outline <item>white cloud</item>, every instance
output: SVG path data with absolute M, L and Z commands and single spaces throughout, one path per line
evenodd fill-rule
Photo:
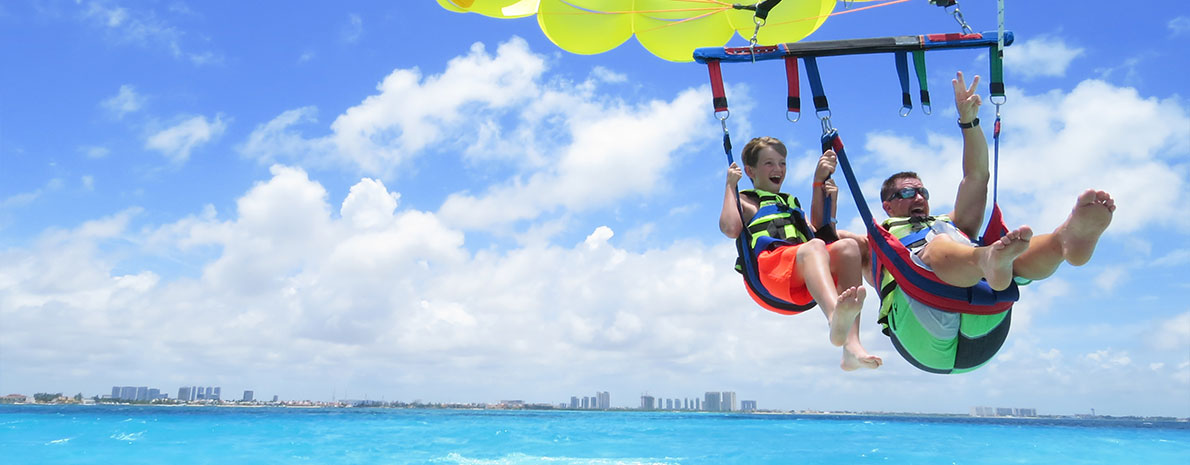
M 1173 250 L 1169 250 L 1168 253 L 1152 261 L 1151 265 L 1155 267 L 1170 267 L 1190 264 L 1190 249 L 1175 249 Z
M 294 128 L 299 124 L 314 122 L 314 108 L 292 109 L 256 129 L 241 148 L 243 154 L 267 162 L 292 158 L 319 165 L 347 163 L 366 173 L 386 175 L 410 159 L 446 146 L 463 147 L 464 156 L 474 163 L 497 161 L 511 163 L 526 171 L 477 193 L 457 193 L 449 198 L 438 213 L 457 228 L 491 227 L 532 218 L 559 208 L 578 211 L 605 206 L 616 199 L 666 187 L 656 181 L 671 168 L 684 145 L 711 133 L 698 91 L 685 91 L 671 101 L 653 101 L 634 105 L 595 96 L 595 80 L 577 84 L 556 80 L 543 85 L 544 59 L 531 53 L 523 40 L 515 38 L 499 46 L 494 57 L 480 44 L 475 44 L 467 55 L 451 60 L 444 73 L 423 78 L 417 69 L 393 71 L 378 87 L 379 92 L 336 118 L 327 137 L 307 138 Z M 618 78 L 597 69 L 592 73 L 604 81 Z
M 60 178 L 52 178 L 43 186 L 29 192 L 18 193 L 10 195 L 2 200 L 0 200 L 0 208 L 20 207 L 30 205 L 47 193 L 60 190 L 64 184 Z
M 347 22 L 342 28 L 341 33 L 342 40 L 347 43 L 357 43 L 363 34 L 363 22 L 361 16 L 357 14 L 349 14 Z
M 1084 355 L 1086 359 L 1091 361 L 1102 368 L 1111 368 L 1125 366 L 1132 363 L 1131 357 L 1125 352 L 1116 351 L 1109 349 L 1104 349 Z
M 137 111 L 141 109 L 145 102 L 145 98 L 139 95 L 133 86 L 129 85 L 122 85 L 116 95 L 102 102 L 103 107 L 114 114 L 117 118 L 121 118 L 126 115 Z
M 223 119 L 222 115 L 217 115 L 213 120 L 209 120 L 204 116 L 195 116 L 149 136 L 144 144 L 146 148 L 160 152 L 173 162 L 178 163 L 183 163 L 188 160 L 193 149 L 220 137 L 227 127 L 227 123 Z
M 349 194 L 343 203 L 341 210 L 341 216 L 352 224 L 355 228 L 363 230 L 382 227 L 391 222 L 393 212 L 397 206 L 400 194 L 388 192 L 383 183 L 379 181 L 365 178 L 351 188 Z
M 96 159 L 103 158 L 110 154 L 110 149 L 105 147 L 97 146 L 88 146 L 84 147 L 80 147 L 80 151 L 90 158 Z
M 1004 55 L 1005 67 L 1011 69 L 1025 78 L 1042 77 L 1063 77 L 1072 60 L 1084 54 L 1084 49 L 1069 47 L 1062 38 L 1054 36 L 1041 36 L 1021 43 L 1017 43 L 1005 50 Z
M 336 162 L 356 167 L 364 173 L 385 174 L 434 144 L 446 143 L 452 139 L 472 140 L 472 128 L 479 127 L 488 119 L 511 111 L 513 105 L 523 103 L 541 92 L 538 81 L 544 69 L 544 60 L 531 53 L 523 40 L 516 38 L 498 46 L 496 56 L 489 55 L 482 44 L 476 43 L 468 55 L 451 59 L 444 73 L 423 78 L 419 69 L 397 69 L 376 86 L 379 93 L 348 109 L 331 124 L 332 134 L 322 138 L 308 139 L 293 131 L 291 125 L 305 120 L 315 111 L 311 108 L 287 111 L 249 136 L 251 141 L 285 141 L 282 152 L 267 143 L 249 143 L 241 149 L 245 155 L 270 162 L 285 157 L 322 164 Z
M 666 187 L 658 182 L 673 166 L 683 146 L 708 133 L 705 113 L 700 110 L 704 100 L 698 91 L 688 90 L 669 102 L 651 102 L 636 108 L 615 107 L 595 109 L 593 115 L 571 116 L 567 126 L 572 127 L 572 143 L 556 150 L 558 158 L 552 165 L 523 179 L 518 178 L 492 187 L 480 195 L 454 194 L 447 198 L 439 212 L 444 218 L 461 227 L 478 228 L 534 218 L 559 208 L 569 211 L 581 211 L 608 205 L 617 199 Z
M 628 79 L 625 74 L 616 72 L 603 66 L 596 66 L 592 71 L 592 76 L 599 81 L 610 83 L 622 83 L 627 81 Z
M 1104 270 L 1097 275 L 1095 279 L 1096 286 L 1103 291 L 1108 292 L 1114 291 L 1123 280 L 1127 279 L 1132 271 L 1122 267 L 1113 267 Z
M 1187 33 L 1190 32 L 1190 17 L 1184 16 L 1179 16 L 1170 20 L 1167 24 L 1169 30 L 1172 37 L 1178 37 Z
M 1145 61 L 1149 61 L 1155 59 L 1159 59 L 1160 55 L 1153 51 L 1147 50 L 1125 58 L 1119 63 L 1112 66 L 1097 67 L 1095 71 L 1103 81 L 1109 80 L 1119 82 L 1130 85 L 1137 85 L 1141 83 L 1143 78 L 1141 66 Z
M 116 41 L 147 48 L 163 48 L 175 58 L 188 60 L 195 65 L 202 65 L 221 62 L 223 57 L 213 52 L 207 51 L 198 52 L 186 51 L 183 46 L 186 33 L 162 19 L 153 10 L 136 10 L 119 6 L 114 6 L 104 1 L 78 1 L 82 8 L 81 13 L 82 18 L 102 28 Z
M 1171 351 L 1185 355 L 1190 348 L 1190 312 L 1186 312 L 1161 321 L 1156 321 L 1152 333 L 1151 342 L 1153 346 L 1162 351 Z

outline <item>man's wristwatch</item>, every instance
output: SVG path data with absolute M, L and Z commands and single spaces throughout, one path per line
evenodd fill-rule
M 964 123 L 960 121 L 958 122 L 958 126 L 963 129 L 972 128 L 978 126 L 980 121 L 978 117 L 975 117 L 972 121 L 968 123 Z

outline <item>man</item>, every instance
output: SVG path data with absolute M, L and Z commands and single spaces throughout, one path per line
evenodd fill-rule
M 963 175 L 954 204 L 954 211 L 945 215 L 931 216 L 928 191 L 915 172 L 902 172 L 892 175 L 883 183 L 881 191 L 882 208 L 891 217 L 881 225 L 900 240 L 914 235 L 916 239 L 907 245 L 914 262 L 952 286 L 971 287 L 984 278 L 994 290 L 1007 289 L 1015 277 L 1037 280 L 1051 276 L 1064 261 L 1078 267 L 1090 259 L 1100 236 L 1110 223 L 1115 207 L 1113 198 L 1105 191 L 1087 190 L 1079 195 L 1069 218 L 1051 233 L 1035 235 L 1027 225 L 1012 230 L 990 245 L 977 247 L 968 237 L 977 237 L 986 206 L 989 179 L 987 142 L 977 119 L 981 98 L 975 91 L 979 80 L 977 75 L 968 89 L 961 71 L 953 81 L 960 126 L 963 136 Z M 992 358 L 1004 341 L 1009 327 L 1009 312 L 988 315 L 960 314 L 932 308 L 910 297 L 895 286 L 895 280 L 888 273 L 873 278 L 877 288 L 889 293 L 882 300 L 879 320 L 898 351 L 914 366 L 932 373 L 956 373 L 974 370 Z
M 986 206 L 989 179 L 987 143 L 977 117 L 981 99 L 975 92 L 979 77 L 967 89 L 961 71 L 953 82 L 964 144 L 963 165 L 964 176 L 959 186 L 953 213 L 930 217 L 929 193 L 915 172 L 896 173 L 883 182 L 881 191 L 882 207 L 891 218 L 884 223 L 886 228 L 900 238 L 927 228 L 931 230 L 920 244 L 910 244 L 916 260 L 933 271 L 940 279 L 954 286 L 969 287 L 986 278 L 993 290 L 1003 290 L 1011 284 L 1014 276 L 1035 280 L 1050 277 L 1063 261 L 1079 267 L 1089 261 L 1100 236 L 1110 223 L 1115 209 L 1114 200 L 1107 192 L 1088 189 L 1078 196 L 1072 212 L 1065 222 L 1050 233 L 1035 236 L 1027 225 L 1009 232 L 997 242 L 983 247 L 974 247 L 968 237 L 977 237 Z

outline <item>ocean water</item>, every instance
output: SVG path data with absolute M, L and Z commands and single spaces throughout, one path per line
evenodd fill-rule
M 1190 424 L 1174 422 L 864 416 L 808 416 L 614 411 L 608 412 L 373 409 L 351 408 L 329 409 L 114 406 L 0 406 L 0 464 L 332 464 L 605 465 L 750 464 L 1062 464 L 1190 464 Z

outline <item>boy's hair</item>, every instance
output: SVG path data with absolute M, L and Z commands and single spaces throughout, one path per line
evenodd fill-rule
M 772 137 L 765 136 L 754 138 L 743 147 L 741 157 L 745 165 L 755 167 L 759 160 L 759 151 L 769 146 L 783 156 L 787 156 L 787 149 L 781 141 Z
M 895 189 L 895 184 L 898 180 L 910 178 L 920 180 L 918 174 L 912 171 L 902 171 L 892 175 L 883 182 L 880 194 L 881 201 L 889 200 L 888 199 Z

